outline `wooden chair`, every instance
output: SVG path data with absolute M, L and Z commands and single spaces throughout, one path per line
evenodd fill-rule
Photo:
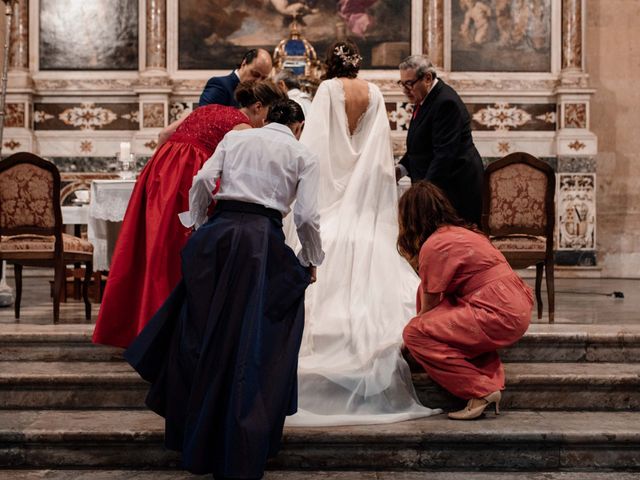
M 86 267 L 83 289 L 83 298 L 85 306 L 85 316 L 88 321 L 91 317 L 91 306 L 88 296 L 88 287 L 92 272 L 93 246 L 87 241 L 74 236 L 62 233 L 62 219 L 60 203 L 60 175 L 55 165 L 31 153 L 19 152 L 0 162 L 0 259 L 14 265 L 16 287 L 15 318 L 19 320 L 22 289 L 22 266 L 54 267 L 54 286 L 53 291 L 54 323 L 59 322 L 59 310 L 61 291 L 65 281 L 65 269 L 67 264 L 84 263 Z
M 532 265 L 536 266 L 535 290 L 537 302 L 538 319 L 542 318 L 543 305 L 541 291 L 543 268 L 545 268 L 549 308 L 549 323 L 553 323 L 555 302 L 554 293 L 555 172 L 551 166 L 527 153 L 515 152 L 490 164 L 485 171 L 482 225 L 484 232 L 489 235 L 493 244 L 501 251 L 513 268 L 524 268 Z

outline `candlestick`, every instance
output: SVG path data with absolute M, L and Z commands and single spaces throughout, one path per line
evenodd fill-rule
M 121 142 L 120 145 L 120 161 L 123 162 L 128 162 L 130 161 L 131 151 L 131 146 L 130 142 Z

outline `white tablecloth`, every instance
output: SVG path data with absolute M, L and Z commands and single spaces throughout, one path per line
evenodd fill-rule
M 89 205 L 77 206 L 63 206 L 61 207 L 63 223 L 65 225 L 84 225 L 88 224 L 89 214 L 88 216 L 89 209 Z
M 94 247 L 94 271 L 109 270 L 112 255 L 124 215 L 135 184 L 135 180 L 94 180 L 91 185 L 91 191 L 88 215 L 88 238 Z

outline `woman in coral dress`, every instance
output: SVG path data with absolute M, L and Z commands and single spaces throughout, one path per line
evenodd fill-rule
M 428 182 L 420 182 L 407 191 L 400 200 L 400 233 L 398 239 L 398 250 L 419 272 L 421 283 L 418 291 L 417 314 L 404 329 L 403 337 L 406 348 L 433 380 L 458 397 L 468 400 L 466 409 L 448 414 L 450 418 L 464 420 L 479 417 L 488 405 L 494 403 L 497 414 L 504 383 L 504 370 L 496 350 L 511 345 L 522 337 L 529 325 L 533 301 L 531 290 L 510 267 L 505 258 L 481 232 L 469 227 L 458 217 L 450 203 L 439 188 Z
M 160 145 L 139 176 L 131 197 L 115 249 L 107 283 L 93 336 L 93 342 L 126 348 L 167 298 L 181 278 L 180 252 L 192 230 L 181 225 L 178 214 L 189 209 L 188 193 L 194 176 L 213 152 L 226 133 L 232 130 L 262 126 L 270 104 L 282 95 L 272 82 L 264 81 L 252 85 L 240 84 L 235 93 L 241 109 L 214 104 L 200 107 L 183 119 L 168 127 L 170 138 Z

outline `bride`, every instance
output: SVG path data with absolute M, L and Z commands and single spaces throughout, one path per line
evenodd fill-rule
M 357 78 L 361 57 L 355 44 L 349 41 L 340 41 L 331 46 L 327 55 L 327 79 L 319 85 L 301 140 L 319 159 L 319 202 L 322 240 L 327 259 L 318 269 L 318 281 L 307 290 L 305 303 L 306 317 L 298 371 L 299 404 L 298 413 L 287 420 L 287 425 L 300 426 L 388 423 L 432 415 L 441 411 L 423 407 L 417 399 L 408 366 L 400 354 L 402 328 L 415 314 L 415 293 L 420 280 L 396 249 L 398 231 L 397 214 L 397 195 L 389 125 L 382 95 L 376 86 Z M 292 247 L 296 249 L 294 233 L 286 236 Z

